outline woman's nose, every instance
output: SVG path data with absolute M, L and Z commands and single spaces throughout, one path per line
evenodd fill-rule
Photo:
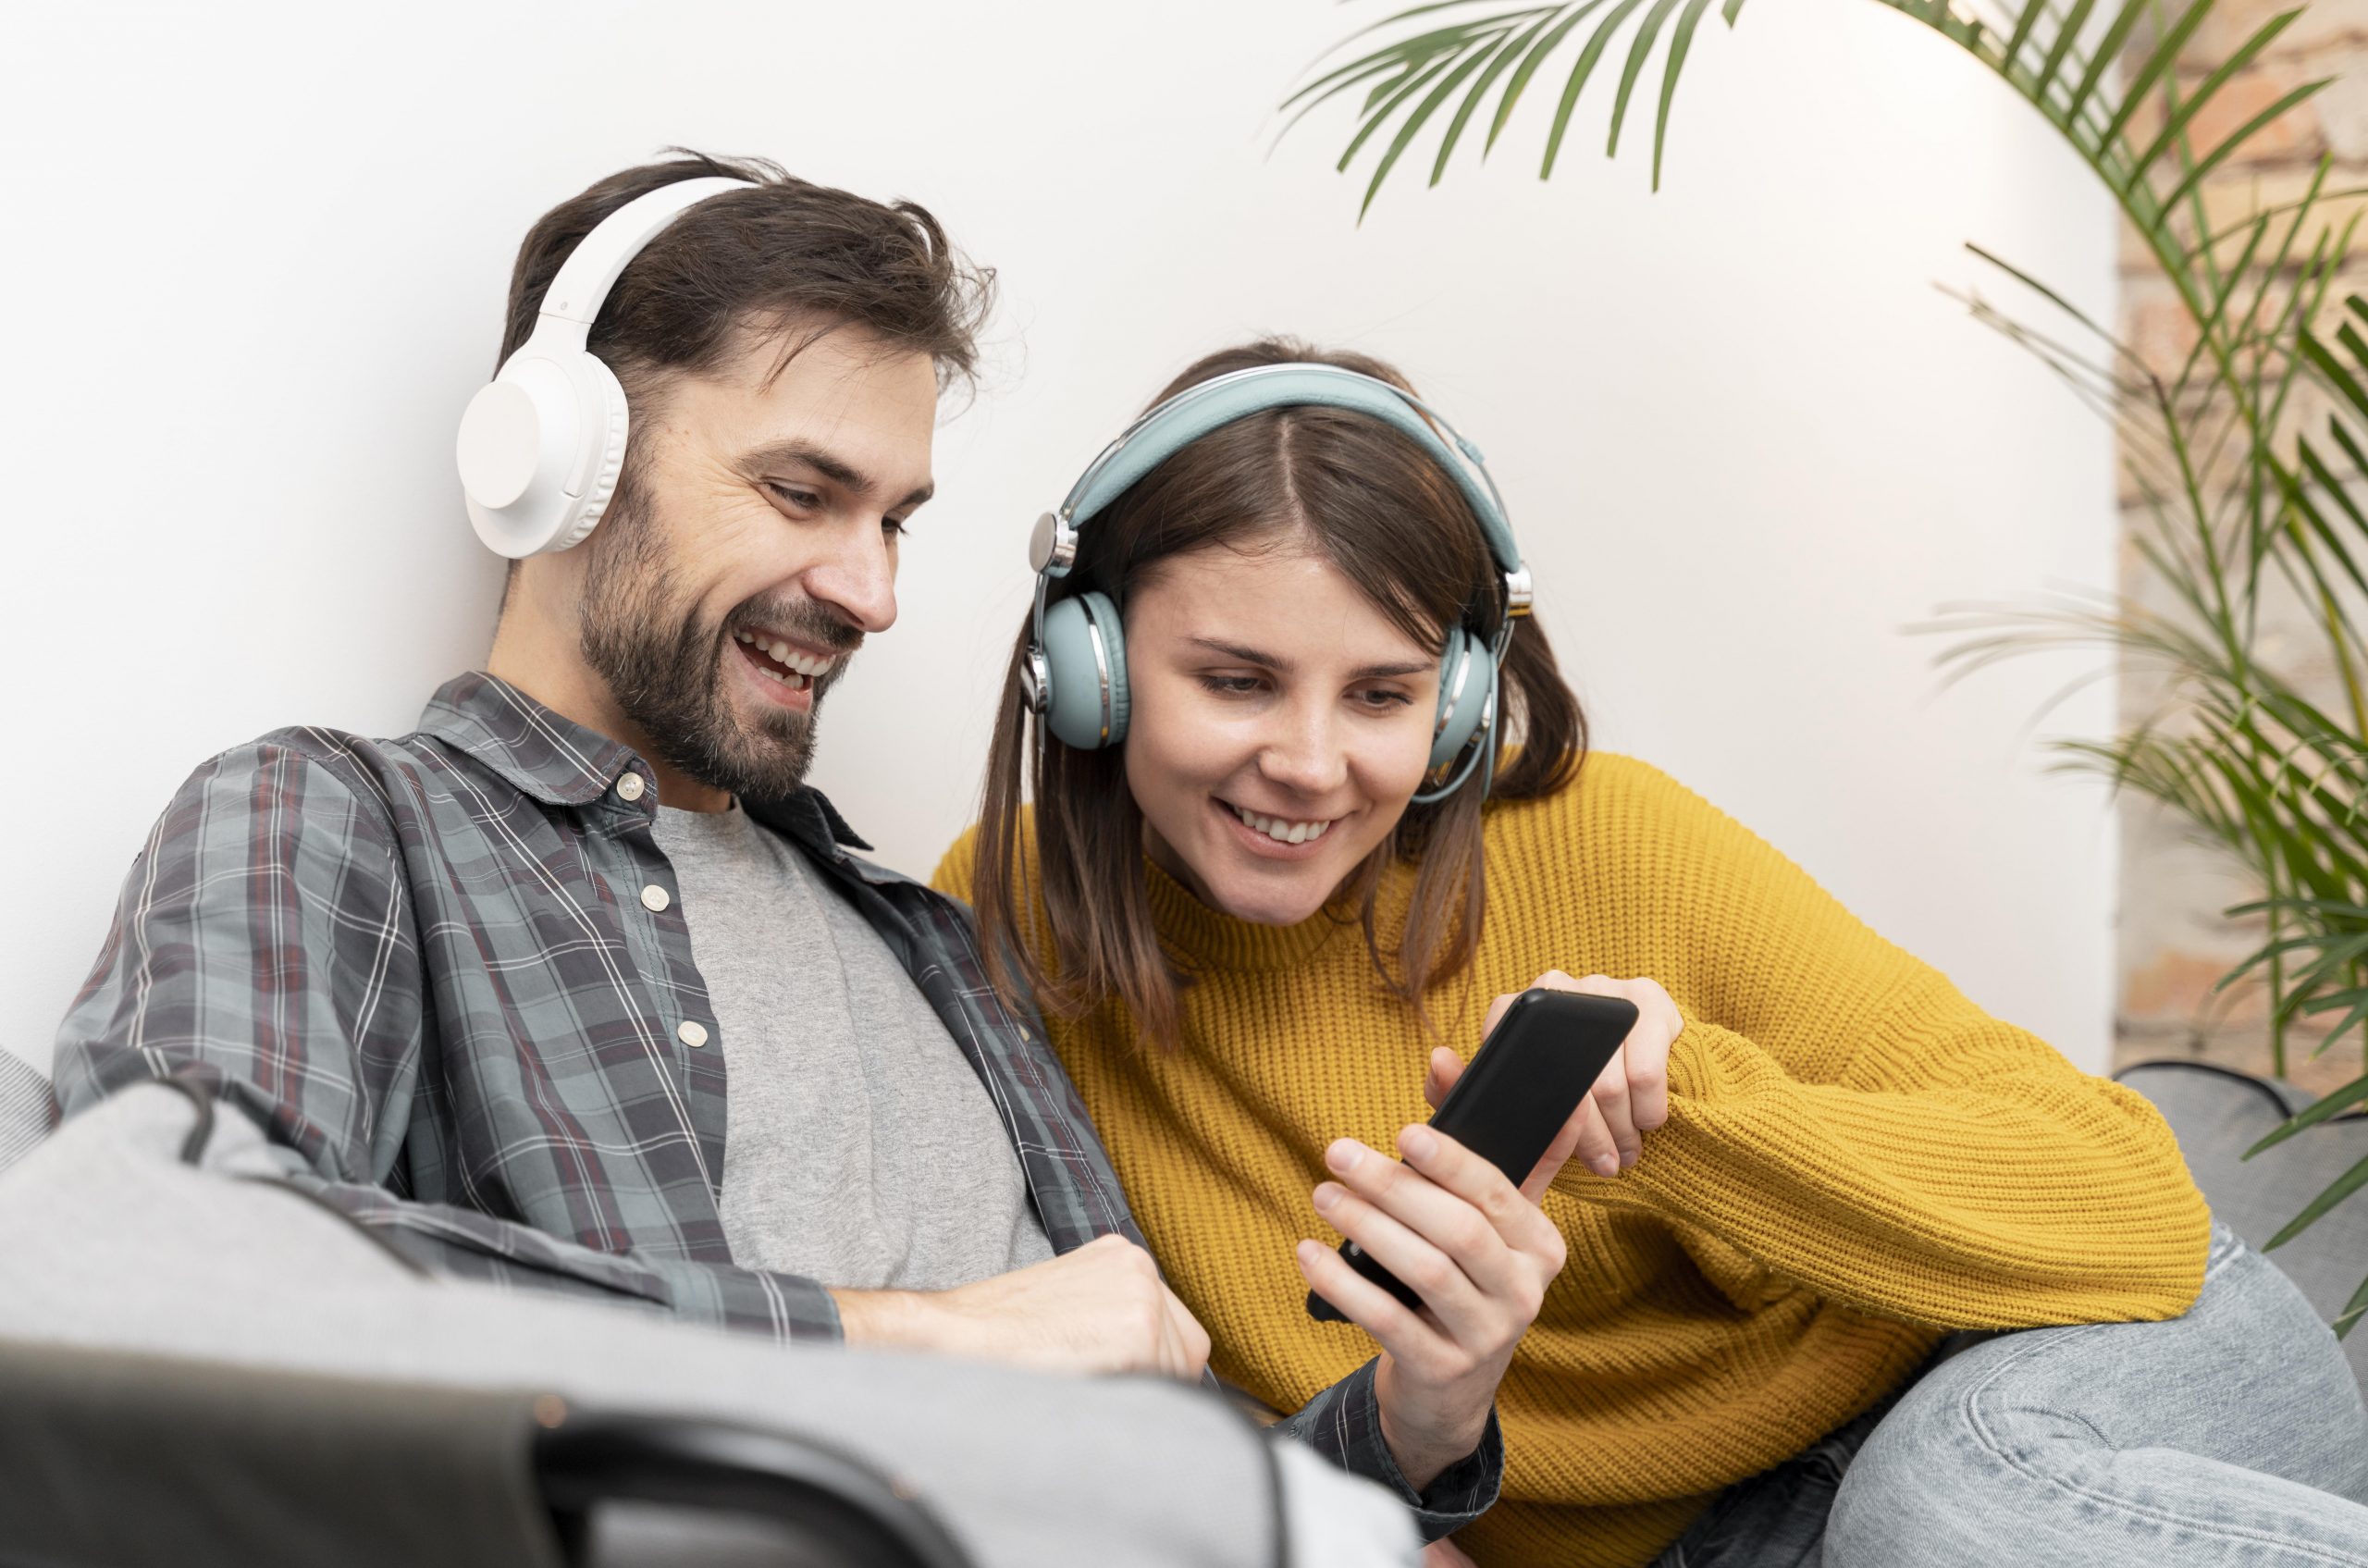
M 1289 706 L 1279 716 L 1276 729 L 1267 736 L 1260 753 L 1260 770 L 1275 784 L 1306 796 L 1318 796 L 1335 792 L 1347 777 L 1347 757 L 1333 728 L 1324 714 L 1300 711 Z

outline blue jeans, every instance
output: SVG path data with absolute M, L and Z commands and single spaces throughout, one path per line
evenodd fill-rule
M 1779 1466 L 1727 1488 L 1654 1568 L 2214 1568 L 2228 1565 L 2368 1568 L 2368 1410 L 2331 1333 L 2284 1275 L 2222 1227 L 2215 1226 L 2201 1297 L 2187 1315 L 2170 1322 L 2047 1327 L 1951 1342 L 1906 1389 Z

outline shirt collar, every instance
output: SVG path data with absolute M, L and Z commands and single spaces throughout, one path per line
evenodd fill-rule
M 629 768 L 650 777 L 649 765 L 631 748 L 547 707 L 507 682 L 483 672 L 470 672 L 448 681 L 433 695 L 420 720 L 417 732 L 442 741 L 482 763 L 526 796 L 545 804 L 583 807 L 603 797 Z M 752 818 L 800 840 L 812 851 L 836 858 L 844 848 L 870 849 L 823 796 L 809 785 L 779 801 L 743 802 Z M 642 799 L 654 810 L 654 794 Z
M 743 807 L 756 821 L 788 835 L 817 855 L 832 861 L 846 861 L 845 849 L 870 852 L 873 846 L 859 836 L 820 792 L 808 785 L 783 799 L 775 801 L 743 801 Z

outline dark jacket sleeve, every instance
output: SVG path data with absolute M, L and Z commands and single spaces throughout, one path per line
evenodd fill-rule
M 1344 1470 L 1381 1484 L 1408 1504 L 1424 1542 L 1436 1541 L 1474 1522 L 1496 1501 L 1502 1481 L 1505 1453 L 1497 1414 L 1492 1408 L 1481 1441 L 1473 1452 L 1436 1477 L 1426 1491 L 1414 1492 L 1389 1451 L 1381 1428 L 1375 1377 L 1378 1363 L 1370 1360 L 1347 1377 L 1316 1394 L 1301 1411 L 1277 1425 L 1273 1431 L 1306 1444 Z

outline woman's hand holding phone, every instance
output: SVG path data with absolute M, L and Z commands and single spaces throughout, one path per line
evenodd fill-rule
M 1318 1214 L 1423 1297 L 1422 1310 L 1411 1309 L 1314 1241 L 1301 1241 L 1296 1257 L 1309 1286 L 1382 1344 L 1376 1381 L 1384 1434 L 1402 1473 L 1418 1492 L 1477 1445 L 1511 1353 L 1542 1306 L 1544 1290 L 1566 1260 L 1563 1238 L 1536 1204 L 1573 1154 L 1605 1177 L 1634 1165 L 1646 1132 L 1667 1120 L 1667 1057 L 1684 1019 L 1664 988 L 1649 979 L 1574 978 L 1556 969 L 1538 978 L 1530 987 L 1625 999 L 1636 1007 L 1635 1022 L 1575 1112 L 1518 1189 L 1496 1167 L 1429 1128 L 1408 1127 L 1398 1136 L 1402 1165 L 1350 1139 L 1335 1142 L 1326 1160 L 1339 1179 L 1315 1189 Z M 1462 1058 L 1443 1048 L 1433 1052 L 1424 1093 L 1436 1110 L 1463 1073 Z M 1484 1022 L 1485 1039 L 1520 994 L 1497 997 Z
M 1397 1137 L 1402 1164 L 1351 1139 L 1338 1140 L 1326 1150 L 1326 1164 L 1338 1179 L 1314 1189 L 1317 1213 L 1424 1298 L 1419 1313 L 1351 1268 L 1337 1252 L 1312 1240 L 1299 1242 L 1296 1260 L 1308 1284 L 1379 1342 L 1383 1350 L 1375 1381 L 1384 1436 L 1407 1482 L 1418 1492 L 1478 1445 L 1511 1352 L 1539 1310 L 1547 1285 L 1562 1266 L 1566 1251 L 1560 1232 L 1496 1167 L 1427 1127 L 1410 1126 Z
M 1598 974 L 1578 979 L 1556 969 L 1533 980 L 1530 987 L 1625 999 L 1637 1008 L 1637 1020 L 1578 1109 L 1520 1189 L 1536 1203 L 1573 1154 L 1598 1176 L 1612 1177 L 1635 1164 L 1644 1133 L 1663 1126 L 1668 1117 L 1668 1054 L 1684 1028 L 1683 1017 L 1664 988 L 1650 979 L 1614 980 Z M 1434 1049 L 1424 1088 L 1426 1100 L 1437 1109 L 1460 1078 L 1465 1065 L 1451 1050 Z M 1518 996 L 1517 993 L 1497 996 L 1484 1022 L 1484 1038 Z

